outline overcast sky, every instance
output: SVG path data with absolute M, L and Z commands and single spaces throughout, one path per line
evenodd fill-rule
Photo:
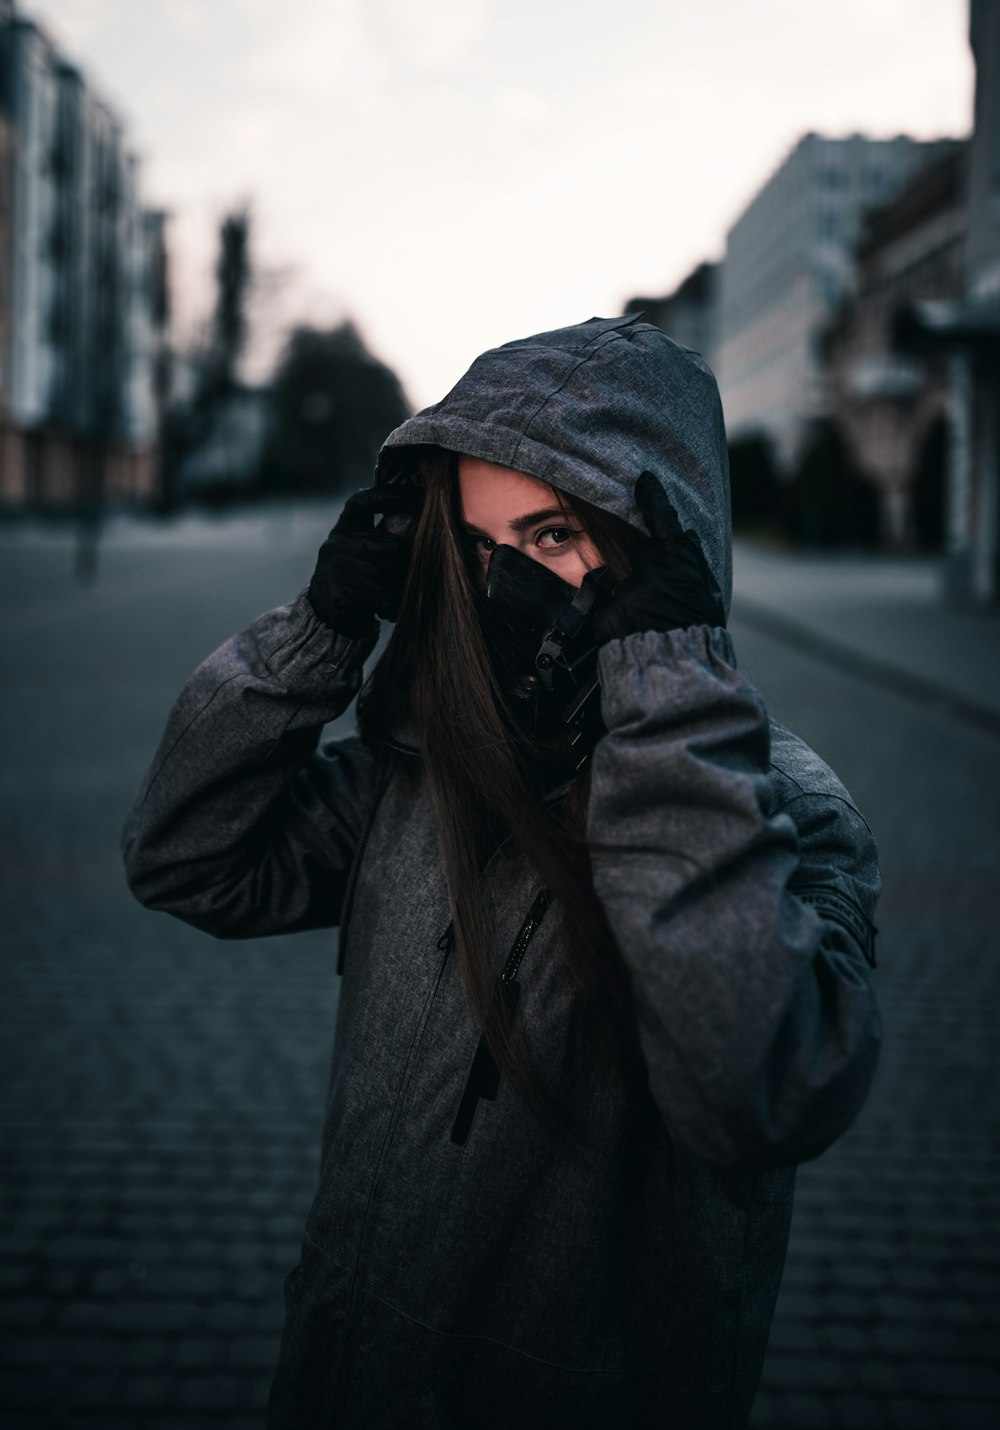
M 261 318 L 335 321 L 349 312 L 376 353 L 396 368 L 414 405 L 435 402 L 484 348 L 534 331 L 620 311 L 630 295 L 665 293 L 703 258 L 722 256 L 727 228 L 803 132 L 961 136 L 971 128 L 972 67 L 967 40 L 967 0 L 475 0 L 86 0 L 27 0 L 21 10 L 38 21 L 127 119 L 142 161 L 145 200 L 171 210 L 171 253 L 179 318 L 188 326 L 211 301 L 210 275 L 218 217 L 235 201 L 253 199 L 259 259 L 273 279 Z

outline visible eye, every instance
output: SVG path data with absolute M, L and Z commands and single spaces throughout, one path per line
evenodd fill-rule
M 482 561 L 486 561 L 496 546 L 495 541 L 485 536 L 479 536 L 472 533 L 467 533 L 465 539 L 467 547 L 471 554 Z
M 536 545 L 544 549 L 552 550 L 570 543 L 581 533 L 565 526 L 554 526 L 542 529 L 536 535 L 535 539 Z

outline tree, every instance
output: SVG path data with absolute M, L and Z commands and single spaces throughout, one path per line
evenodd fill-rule
M 915 536 L 921 549 L 931 552 L 941 551 L 945 543 L 948 451 L 948 427 L 946 419 L 941 417 L 931 426 L 920 449 L 913 488 L 913 513 Z
M 782 491 L 777 474 L 773 448 L 769 439 L 763 434 L 754 434 L 734 441 L 729 448 L 730 483 L 733 528 L 738 531 L 780 525 L 782 504 Z
M 247 314 L 253 277 L 251 263 L 251 216 L 248 204 L 226 213 L 219 227 L 219 244 L 215 270 L 216 290 L 212 316 L 201 344 L 190 355 L 193 381 L 189 395 L 176 403 L 165 413 L 161 441 L 165 503 L 170 507 L 181 500 L 184 468 L 193 455 L 210 443 L 234 395 L 239 391 L 239 364 L 249 336 Z M 242 489 L 232 485 L 230 496 L 239 495 Z
M 409 408 L 397 375 L 369 352 L 353 322 L 347 321 L 330 330 L 296 327 L 284 349 L 272 382 L 270 435 L 264 482 L 265 489 L 277 493 L 328 493 L 351 489 L 369 483 L 378 450 L 386 434 L 409 415 Z
M 801 544 L 822 547 L 875 546 L 879 536 L 879 501 L 875 486 L 860 474 L 853 463 L 846 442 L 835 424 L 828 419 L 820 419 L 813 424 L 786 496 L 786 527 L 791 538 Z
M 251 281 L 250 244 L 251 220 L 249 208 L 244 206 L 227 214 L 220 225 L 218 256 L 216 266 L 216 299 L 208 351 L 202 376 L 202 400 L 210 405 L 236 386 L 239 364 L 247 339 L 247 310 Z

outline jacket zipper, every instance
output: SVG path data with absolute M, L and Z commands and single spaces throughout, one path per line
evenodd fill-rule
M 481 1033 L 450 1135 L 451 1142 L 460 1145 L 466 1142 L 480 1098 L 495 1100 L 499 1086 L 500 1072 L 483 1035 Z M 510 951 L 500 976 L 500 987 L 510 1004 L 512 1013 L 516 1006 L 519 987 L 514 981 L 527 948 L 550 903 L 550 893 L 543 889 L 533 902 Z
M 549 905 L 550 897 L 548 890 L 542 890 L 534 901 L 513 945 L 501 975 L 501 981 L 505 984 L 510 983 L 516 976 L 521 961 L 535 931 Z

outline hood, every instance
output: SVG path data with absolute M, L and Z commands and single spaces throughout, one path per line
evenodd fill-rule
M 405 478 L 427 445 L 443 447 L 523 472 L 606 510 L 641 531 L 646 529 L 632 496 L 637 477 L 646 469 L 659 477 L 685 527 L 696 531 L 729 612 L 731 593 L 731 526 L 727 450 L 721 404 L 715 378 L 701 355 L 679 345 L 639 316 L 598 319 L 508 343 L 482 354 L 442 400 L 411 417 L 388 436 L 378 456 L 375 484 Z

